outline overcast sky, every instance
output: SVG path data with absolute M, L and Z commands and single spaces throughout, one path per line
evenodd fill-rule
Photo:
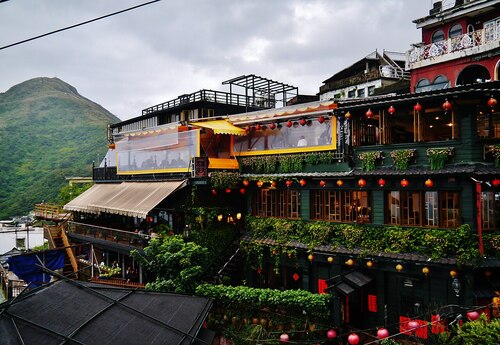
M 164 0 L 131 11 L 0 51 L 0 92 L 6 92 L 11 86 L 35 77 L 57 77 L 77 88 L 80 94 L 98 103 L 123 120 L 140 115 L 142 109 L 202 89 L 229 91 L 222 81 L 245 74 L 254 74 L 299 87 L 300 94 L 316 94 L 324 80 L 377 49 L 404 52 L 421 39 L 421 34 L 412 21 L 428 15 L 432 0 Z M 117 11 L 146 2 L 139 0 L 12 0 L 0 3 L 0 46 L 6 45 Z

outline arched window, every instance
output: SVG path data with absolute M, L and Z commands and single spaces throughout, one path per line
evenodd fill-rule
M 449 30 L 449 38 L 452 38 L 457 37 L 462 35 L 462 26 L 459 24 L 454 24 Z
M 442 30 L 438 30 L 434 32 L 432 36 L 432 43 L 439 42 L 439 41 L 443 41 L 445 38 L 444 32 Z
M 448 79 L 444 76 L 442 75 L 440 75 L 436 77 L 433 82 L 432 89 L 435 90 L 444 89 L 449 87 L 449 83 Z
M 424 78 L 424 79 L 419 80 L 415 87 L 415 92 L 421 92 L 429 90 L 429 86 L 430 84 L 429 80 Z

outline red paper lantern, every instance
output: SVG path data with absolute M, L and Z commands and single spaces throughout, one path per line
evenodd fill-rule
M 277 127 L 276 126 L 274 123 L 271 123 L 269 126 L 270 129 L 273 130 Z
M 365 115 L 367 115 L 365 116 L 369 119 L 373 117 L 373 113 L 370 108 L 369 110 L 368 108 L 368 110 Z
M 396 110 L 395 109 L 392 105 L 388 108 L 388 113 L 392 115 L 394 114 Z
M 290 187 L 293 183 L 293 181 L 291 180 L 287 180 L 285 183 L 287 187 Z
M 255 126 L 255 130 L 257 131 L 260 131 L 262 128 L 260 124 L 258 124 Z
M 451 110 L 452 108 L 452 104 L 447 100 L 446 99 L 442 106 L 442 108 L 446 111 Z
M 417 102 L 414 106 L 414 110 L 418 112 L 422 110 L 422 106 Z
M 251 182 L 247 179 L 246 179 L 242 181 L 243 186 L 247 187 L 250 183 Z
M 380 339 L 384 339 L 388 337 L 389 335 L 389 334 L 388 330 L 384 328 L 380 328 L 377 332 L 377 337 Z
M 211 191 L 212 195 L 217 195 L 217 190 L 216 189 L 212 189 Z
M 332 339 L 336 338 L 337 334 L 335 330 L 331 329 L 327 331 L 327 337 L 328 339 Z
M 338 184 L 336 185 L 340 187 L 343 186 L 344 182 L 343 181 L 339 179 L 340 180 L 337 180 L 336 184 Z
M 322 180 L 319 182 L 319 183 L 321 187 L 325 187 L 326 185 L 326 181 Z
M 358 183 L 359 187 L 363 187 L 366 186 L 366 180 L 365 180 L 361 178 L 361 179 L 358 180 Z
M 469 319 L 469 320 L 474 321 L 478 319 L 480 315 L 479 314 L 477 311 L 470 311 L 472 312 L 467 312 L 466 314 Z
M 401 186 L 403 187 L 407 187 L 409 183 L 408 180 L 404 179 L 402 180 L 401 181 Z
M 289 335 L 285 333 L 284 333 L 280 335 L 280 342 L 288 342 L 289 340 Z
M 309 254 L 308 256 L 308 260 L 312 262 L 314 259 L 314 255 L 313 254 Z
M 358 335 L 354 333 L 353 333 L 348 336 L 348 343 L 351 345 L 355 345 L 359 344 L 360 339 Z
M 307 123 L 306 119 L 302 118 L 301 118 L 299 122 L 301 126 L 302 125 L 303 126 L 307 124 Z
M 231 194 L 231 189 L 230 188 L 226 188 L 225 191 L 225 192 L 229 194 L 230 192 Z
M 288 128 L 292 127 L 293 126 L 293 122 L 290 120 L 289 120 L 286 125 Z
M 492 181 L 492 185 L 495 187 L 496 187 L 500 186 L 500 179 L 495 179 Z
M 424 183 L 426 187 L 433 187 L 433 181 L 431 179 L 427 179 Z
M 326 120 L 324 116 L 321 115 L 318 119 L 318 122 L 321 124 L 323 124 L 325 121 Z
M 299 182 L 301 186 L 305 186 L 306 185 L 306 181 L 303 179 L 302 178 Z
M 330 264 L 332 264 L 334 262 L 334 258 L 331 256 L 330 256 L 327 258 L 327 262 Z
M 271 181 L 271 187 L 275 188 L 277 184 L 276 181 Z
M 378 185 L 381 187 L 384 187 L 386 183 L 386 181 L 382 178 L 381 177 L 378 181 Z
M 497 104 L 497 100 L 495 98 L 491 97 L 490 98 L 487 102 L 488 106 L 491 106 L 489 107 L 494 108 Z
M 350 119 L 352 115 L 351 114 L 349 111 L 345 114 L 345 118 L 348 119 Z
M 259 188 L 263 186 L 263 181 L 260 181 L 260 180 L 256 182 L 256 184 Z
M 245 194 L 246 193 L 246 189 L 244 188 L 240 188 L 240 192 L 241 194 Z
M 114 143 L 110 143 L 108 146 L 108 148 L 112 150 L 116 148 L 116 144 L 113 142 Z

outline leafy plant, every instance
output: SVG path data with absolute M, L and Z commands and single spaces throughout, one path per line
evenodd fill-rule
M 492 153 L 495 160 L 495 167 L 500 167 L 500 144 L 494 144 L 496 145 L 491 145 L 488 147 L 488 151 Z
M 485 314 L 482 314 L 478 320 L 467 322 L 460 326 L 458 324 L 452 332 L 442 334 L 439 339 L 439 344 L 454 345 L 483 345 L 500 344 L 500 319 L 493 319 L 489 323 Z
M 215 171 L 210 173 L 212 187 L 218 189 L 231 188 L 237 184 L 240 180 L 240 175 L 238 172 L 216 171 Z
M 447 148 L 431 148 L 427 149 L 427 154 L 429 161 L 431 171 L 432 170 L 438 170 L 443 169 L 446 161 L 447 161 L 448 157 L 452 155 L 453 151 L 453 148 L 449 147 Z
M 393 150 L 390 154 L 394 162 L 394 167 L 398 170 L 407 170 L 409 165 L 410 159 L 413 157 L 416 150 L 414 149 L 403 149 L 399 150 Z
M 361 161 L 361 167 L 363 171 L 371 171 L 375 169 L 375 163 L 377 159 L 381 158 L 381 152 L 379 151 L 367 151 L 369 152 L 364 152 L 360 154 L 359 153 L 359 158 Z
M 279 162 L 281 172 L 298 172 L 302 170 L 303 160 L 303 156 L 300 154 L 295 154 L 293 155 L 285 155 L 281 156 L 281 158 Z

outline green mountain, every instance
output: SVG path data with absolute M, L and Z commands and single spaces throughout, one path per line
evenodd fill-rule
M 0 220 L 14 216 L 27 214 L 35 203 L 55 201 L 60 188 L 67 183 L 64 177 L 83 176 L 92 176 L 92 161 L 98 163 L 107 151 L 106 132 L 108 124 L 119 122 L 118 118 L 99 105 L 80 95 L 74 87 L 56 78 L 35 78 L 14 86 L 4 93 L 0 93 Z

